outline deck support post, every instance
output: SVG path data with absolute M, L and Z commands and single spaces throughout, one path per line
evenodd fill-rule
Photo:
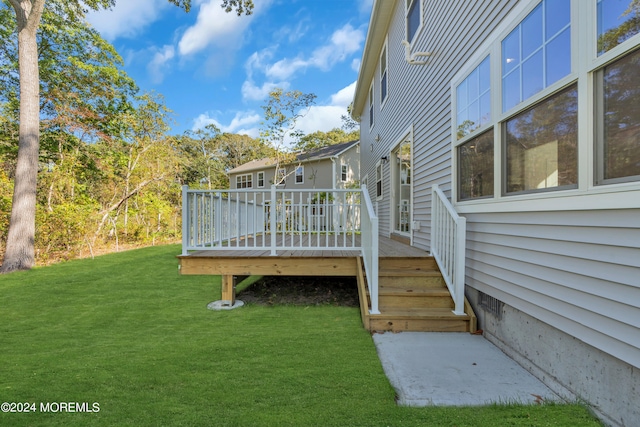
M 235 277 L 232 275 L 222 275 L 222 290 L 221 297 L 223 304 L 232 307 L 236 304 L 235 294 Z

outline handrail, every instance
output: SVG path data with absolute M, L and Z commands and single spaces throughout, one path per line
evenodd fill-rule
M 362 253 L 371 303 L 370 314 L 380 314 L 378 301 L 379 297 L 378 280 L 378 258 L 379 250 L 378 219 L 369 196 L 366 185 L 363 185 L 361 198 L 362 210 L 361 229 L 362 227 Z
M 362 254 L 371 301 L 370 314 L 379 314 L 378 299 L 378 219 L 365 186 L 361 189 L 329 189 L 303 190 L 272 187 L 268 189 L 191 190 L 188 186 L 182 186 L 182 255 L 188 255 L 189 251 L 202 250 L 244 250 L 269 251 L 272 256 L 283 250 L 354 250 Z
M 432 189 L 431 249 L 431 255 L 435 258 L 454 301 L 455 307 L 453 311 L 456 315 L 464 315 L 465 265 L 466 237 L 466 219 L 458 215 L 446 196 L 438 186 L 434 185 Z
M 196 250 L 269 250 L 272 256 L 283 250 L 356 250 L 360 250 L 360 189 L 321 189 L 311 190 L 276 188 L 254 189 L 193 190 L 185 186 L 183 190 L 183 254 Z

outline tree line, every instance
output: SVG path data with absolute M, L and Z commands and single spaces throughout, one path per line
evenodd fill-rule
M 260 138 L 224 133 L 213 125 L 178 135 L 171 135 L 172 113 L 159 93 L 140 93 L 135 83 L 124 71 L 122 57 L 83 19 L 85 6 L 93 8 L 112 6 L 114 1 L 2 0 L 0 4 L 0 166 L 0 254 L 7 263 L 10 241 L 17 244 L 19 261 L 2 271 L 30 268 L 33 263 L 23 259 L 31 244 L 33 259 L 41 263 L 84 256 L 125 247 L 179 241 L 181 231 L 180 188 L 184 184 L 199 188 L 228 188 L 227 171 L 253 159 L 286 156 L 277 140 L 282 137 L 270 123 L 268 111 L 281 118 L 294 117 L 313 102 L 314 95 L 278 90 L 272 92 L 265 107 L 265 130 Z M 34 33 L 37 45 L 37 100 L 34 135 L 24 124 L 30 120 L 25 102 L 23 61 L 21 25 L 29 27 L 28 14 L 20 16 L 19 9 L 23 7 L 33 13 L 41 6 L 41 17 Z M 308 136 L 297 134 L 296 150 L 346 141 L 358 134 L 337 129 L 330 132 L 317 132 Z M 222 6 L 239 14 L 251 11 L 252 1 L 222 1 Z M 168 0 L 188 11 L 190 2 Z M 34 207 L 26 196 L 32 192 Z M 294 103 L 296 111 L 286 110 Z

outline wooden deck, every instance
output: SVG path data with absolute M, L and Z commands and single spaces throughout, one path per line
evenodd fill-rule
M 357 257 L 360 253 L 360 235 L 354 236 L 353 244 L 347 245 L 337 250 L 327 248 L 327 244 L 334 243 L 329 239 L 313 236 L 311 242 L 308 236 L 304 235 L 292 241 L 288 238 L 285 245 L 296 248 L 277 251 L 277 257 L 316 258 L 328 258 Z M 261 237 L 238 241 L 231 244 L 234 249 L 221 249 L 196 251 L 178 258 L 199 258 L 204 257 L 211 258 L 256 258 L 267 257 L 274 258 L 271 254 L 268 244 L 264 244 Z M 379 236 L 379 257 L 384 258 L 400 257 L 405 258 L 409 257 L 413 258 L 428 257 L 428 252 L 385 237 Z M 279 237 L 278 244 L 283 247 L 281 237 Z M 352 237 L 348 237 L 343 240 L 350 241 Z

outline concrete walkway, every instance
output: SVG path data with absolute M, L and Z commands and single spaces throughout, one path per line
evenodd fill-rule
M 539 403 L 543 400 L 561 400 L 550 389 L 482 336 L 463 333 L 434 333 L 414 332 L 392 333 L 388 332 L 383 334 L 374 334 L 373 339 L 385 372 L 398 395 L 398 404 L 406 406 L 422 406 L 437 405 L 460 406 L 485 405 L 493 403 Z

